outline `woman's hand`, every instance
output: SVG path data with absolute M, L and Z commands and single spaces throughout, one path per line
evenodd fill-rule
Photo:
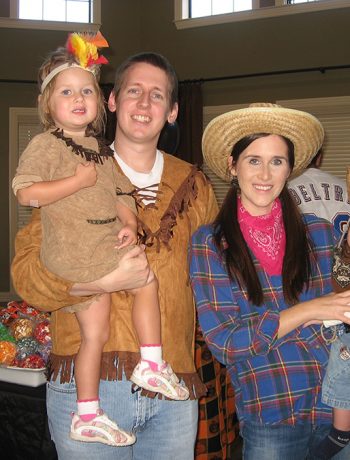
M 320 324 L 325 320 L 338 320 L 350 324 L 350 316 L 346 316 L 345 313 L 350 312 L 350 290 L 344 292 L 328 294 L 308 301 L 299 303 L 281 312 L 280 317 L 280 325 L 278 335 L 279 339 L 298 327 L 303 326 L 303 327 L 314 324 Z
M 75 283 L 72 287 L 70 293 L 71 295 L 80 296 L 84 296 L 101 293 L 110 292 L 114 292 L 122 290 L 129 290 L 142 287 L 150 282 L 151 271 L 145 254 L 143 246 L 137 246 L 125 254 L 121 259 L 119 265 L 116 269 L 99 280 L 88 283 Z
M 350 290 L 338 293 L 332 293 L 301 304 L 310 309 L 310 314 L 313 316 L 303 325 L 305 326 L 313 324 L 319 324 L 326 320 L 338 320 L 350 324 Z

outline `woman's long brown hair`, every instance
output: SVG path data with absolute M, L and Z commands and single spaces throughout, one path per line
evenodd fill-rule
M 237 199 L 239 195 L 238 183 L 234 183 L 228 192 L 214 224 L 214 236 L 216 245 L 222 253 L 230 278 L 237 281 L 240 287 L 247 290 L 249 300 L 256 305 L 262 305 L 264 301 L 263 291 L 247 244 L 243 236 L 238 222 L 237 205 Z M 299 296 L 304 287 L 308 288 L 311 272 L 310 254 L 312 250 L 312 246 L 307 236 L 307 229 L 298 208 L 285 185 L 279 197 L 281 202 L 283 218 L 286 236 L 286 245 L 282 271 L 283 291 L 286 302 L 293 305 L 298 302 Z M 265 133 L 261 133 L 245 137 L 236 144 L 232 152 L 233 163 L 236 163 L 241 153 L 255 140 L 270 135 Z M 294 165 L 294 146 L 289 140 L 283 137 L 288 147 L 288 157 L 291 170 Z

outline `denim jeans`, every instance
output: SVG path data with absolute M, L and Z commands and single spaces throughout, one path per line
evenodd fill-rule
M 319 443 L 329 432 L 331 425 L 329 424 L 314 426 L 307 423 L 295 426 L 283 425 L 261 425 L 257 423 L 250 422 L 246 422 L 241 430 L 241 434 L 243 438 L 243 460 L 317 460 L 317 457 L 313 456 L 309 452 L 311 448 Z M 350 444 L 331 460 L 350 460 Z
M 141 396 L 139 391 L 132 393 L 131 388 L 131 382 L 124 380 L 120 381 L 101 381 L 99 394 L 101 407 L 108 415 L 110 419 L 116 421 L 120 427 L 135 433 L 137 440 L 133 446 L 125 447 L 112 447 L 99 443 L 86 443 L 71 440 L 69 436 L 72 411 L 76 411 L 76 388 L 74 383 L 60 384 L 56 381 L 47 383 L 47 407 L 51 437 L 55 443 L 58 454 L 59 460 L 166 460 L 192 460 L 194 456 L 194 448 L 197 430 L 198 414 L 198 401 L 194 400 L 180 401 L 170 401 L 157 398 L 153 399 Z
M 334 408 L 350 410 L 350 394 L 349 390 L 350 376 L 350 360 L 349 356 L 350 346 L 350 333 L 348 333 L 340 336 L 336 341 L 332 343 L 331 350 L 326 373 L 323 383 L 322 390 L 322 401 L 326 404 Z M 347 347 L 347 352 L 345 360 L 341 358 L 341 352 L 344 347 Z

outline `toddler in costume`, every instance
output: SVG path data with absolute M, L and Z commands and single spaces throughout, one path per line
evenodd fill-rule
M 118 171 L 111 149 L 97 136 L 103 129 L 105 113 L 103 96 L 98 84 L 100 64 L 108 63 L 106 59 L 98 54 L 98 48 L 109 46 L 100 33 L 95 35 L 72 33 L 69 37 L 65 48 L 59 48 L 46 59 L 39 71 L 39 115 L 46 131 L 33 139 L 22 154 L 12 186 L 20 204 L 41 208 L 43 239 L 41 250 L 41 261 L 48 270 L 75 283 L 87 283 L 95 281 L 102 287 L 110 282 L 122 256 L 137 244 L 137 222 L 135 201 L 133 197 L 134 188 L 127 178 Z M 77 413 L 73 415 L 70 436 L 76 440 L 88 442 L 100 442 L 114 446 L 126 446 L 135 443 L 135 436 L 123 430 L 100 409 L 98 396 L 102 350 L 109 336 L 110 288 L 106 292 L 67 309 L 67 314 L 74 312 L 80 327 L 81 343 L 75 359 L 74 374 L 77 387 Z M 134 326 L 140 345 L 141 358 L 130 379 L 138 386 L 176 400 L 186 400 L 189 396 L 188 389 L 181 383 L 168 364 L 162 358 L 159 305 L 158 300 L 157 281 L 151 271 L 146 286 L 130 291 L 134 296 L 133 312 Z
M 314 455 L 321 460 L 327 460 L 332 458 L 348 444 L 350 440 L 350 397 L 349 393 L 350 371 L 350 326 L 337 320 L 336 320 L 334 321 L 325 321 L 324 326 L 336 326 L 335 332 L 336 338 L 332 345 L 325 378 L 324 379 L 322 389 L 322 401 L 333 408 L 333 424 L 330 432 L 327 437 L 322 440 L 315 450 Z M 350 233 L 348 227 L 347 232 L 347 244 L 342 247 L 341 243 L 345 235 L 346 229 L 343 233 L 342 238 L 335 253 L 335 262 L 333 268 L 333 287 L 336 292 L 350 289 Z M 350 169 L 348 166 L 347 173 L 347 182 L 348 194 L 350 191 Z M 341 259 L 338 254 L 342 250 Z M 345 315 L 350 316 L 350 311 Z

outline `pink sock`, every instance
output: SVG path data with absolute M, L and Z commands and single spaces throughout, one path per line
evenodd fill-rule
M 78 412 L 78 414 L 82 421 L 87 422 L 91 420 L 96 417 L 97 414 L 99 409 L 99 399 L 89 399 L 87 400 L 77 400 Z

